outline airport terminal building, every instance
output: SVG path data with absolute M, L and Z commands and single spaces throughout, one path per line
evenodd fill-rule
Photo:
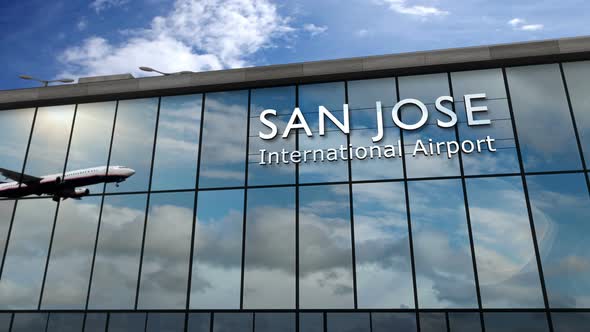
M 590 37 L 543 41 L 141 78 L 124 75 L 85 78 L 72 85 L 0 91 L 0 201 L 0 331 L 17 331 L 364 332 L 538 332 L 578 332 L 590 330 Z

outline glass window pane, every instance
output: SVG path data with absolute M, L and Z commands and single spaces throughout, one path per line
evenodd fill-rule
M 528 172 L 543 171 L 574 170 L 582 167 L 573 127 L 560 71 L 558 64 L 550 64 L 548 65 L 541 65 L 509 68 L 506 70 L 520 145 L 525 170 Z
M 486 332 L 548 332 L 549 330 L 547 324 L 546 313 L 520 313 L 484 313 L 484 323 Z
M 477 302 L 472 260 L 461 180 L 438 180 L 436 181 L 413 181 L 408 183 L 412 226 L 417 285 L 418 289 L 418 301 L 420 308 L 477 308 Z
M 586 168 L 590 168 L 590 99 L 588 77 L 590 77 L 590 60 L 583 62 L 564 63 L 563 67 L 574 114 L 577 128 L 585 158 Z
M 88 168 L 101 167 L 107 167 L 111 138 L 114 122 L 116 102 L 102 102 L 100 103 L 79 104 L 76 111 L 76 115 L 68 158 L 66 171 L 70 172 Z M 78 184 L 83 185 L 90 190 L 91 193 L 102 193 L 104 184 L 101 179 L 96 179 L 97 184 L 89 185 L 85 184 L 90 180 L 86 178 L 81 180 Z
M 296 168 L 294 163 L 283 164 L 285 163 L 265 165 L 260 165 L 262 149 L 266 150 L 265 154 L 269 152 L 276 152 L 281 153 L 282 149 L 290 152 L 296 150 L 295 135 L 291 135 L 287 138 L 281 138 L 295 106 L 296 91 L 294 86 L 287 87 L 282 87 L 259 89 L 253 89 L 251 93 L 251 111 L 249 139 L 249 150 L 248 183 L 250 185 L 293 184 L 295 181 L 295 172 Z M 274 139 L 268 140 L 264 140 L 259 137 L 259 132 L 269 133 L 270 129 L 265 126 L 260 120 L 259 116 L 262 111 L 267 109 L 272 109 L 277 112 L 277 116 L 268 115 L 267 119 L 273 122 L 278 128 L 278 132 Z
M 118 188 L 116 183 L 111 183 L 107 184 L 107 192 L 123 192 L 144 191 L 148 190 L 151 163 L 158 104 L 158 98 L 145 99 L 125 100 L 119 102 L 117 111 L 115 129 L 112 144 L 111 156 L 109 166 L 123 166 L 131 168 L 135 171 L 134 175 L 126 179 Z
M 29 199 L 18 201 L 5 259 L 0 286 L 0 309 L 34 309 L 38 307 L 50 239 L 55 216 L 56 203 L 49 199 Z
M 84 328 L 84 332 L 105 332 L 106 328 L 107 314 L 105 313 L 87 313 L 85 319 Z
M 96 235 L 101 203 L 101 197 L 87 197 L 82 200 L 65 200 L 60 203 L 54 234 L 53 243 L 45 284 L 43 299 L 41 307 L 45 309 L 81 309 L 85 308 Z
M 104 200 L 92 282 L 89 303 L 89 309 L 134 309 L 137 281 L 144 224 L 145 220 L 146 195 L 116 195 L 114 196 L 106 196 Z
M 13 214 L 16 201 L 8 200 L 4 201 L 0 200 L 0 264 L 2 264 L 2 260 L 4 256 L 4 252 L 8 235 L 8 233 Z
M 202 106 L 202 94 L 169 97 L 163 97 L 161 101 L 158 124 L 158 128 L 151 189 L 156 190 L 189 189 L 195 188 L 196 180 L 196 171 L 198 155 L 198 145 L 200 130 L 200 121 Z
M 253 315 L 250 313 L 215 313 L 214 316 L 214 321 L 213 332 L 252 332 L 253 328 Z
M 254 189 L 248 191 L 246 230 L 244 285 L 244 308 L 275 309 L 286 309 L 295 308 L 295 236 L 295 187 L 286 188 Z
M 315 313 L 301 312 L 299 315 L 299 332 L 324 332 L 324 318 L 323 320 L 324 315 L 321 313 Z
M 305 309 L 350 308 L 354 307 L 353 298 L 351 233 L 348 185 L 332 185 L 330 186 L 310 186 L 300 187 L 299 226 L 299 275 L 300 307 Z
M 257 332 L 273 332 L 277 331 L 286 332 L 295 332 L 295 313 L 256 313 L 254 331 Z
M 544 307 L 530 225 L 521 181 L 520 177 L 467 179 L 467 189 L 477 265 L 483 308 L 533 308 Z
M 188 327 L 187 332 L 210 332 L 211 324 L 211 313 L 189 313 L 188 322 Z
M 385 313 L 379 312 L 377 313 L 372 313 L 371 319 L 372 325 L 372 332 L 389 332 L 391 331 L 416 332 L 417 328 L 416 323 L 416 313 Z
M 149 212 L 147 220 L 140 288 L 138 303 L 138 308 L 145 309 L 184 309 L 186 305 L 190 248 L 194 207 L 194 192 L 174 193 L 151 194 Z
M 584 312 L 569 313 L 561 312 L 554 312 L 551 314 L 554 331 L 557 332 L 586 332 L 590 323 L 590 313 Z
M 347 144 L 347 135 L 343 133 L 330 121 L 326 119 L 326 131 L 324 136 L 319 136 L 319 106 L 324 106 L 341 122 L 343 122 L 343 105 L 345 102 L 345 89 L 344 82 L 329 83 L 304 85 L 299 87 L 299 106 L 304 115 L 305 119 L 313 134 L 313 137 L 308 137 L 303 129 L 299 131 L 299 150 L 315 150 L 320 149 L 324 150 L 324 155 L 327 155 L 329 149 L 339 149 L 342 144 L 346 148 Z M 335 161 L 312 162 L 301 163 L 299 170 L 299 181 L 302 183 L 331 182 L 344 181 L 348 180 L 348 161 L 339 159 Z
M 9 332 L 12 318 L 12 314 L 10 313 L 0 313 L 0 332 Z
M 225 190 L 223 191 L 204 191 L 199 193 L 197 207 L 197 221 L 194 239 L 194 245 L 193 266 L 190 299 L 190 307 L 198 309 L 236 309 L 240 307 L 241 269 L 244 190 Z
M 587 308 L 590 304 L 590 281 L 587 276 L 590 269 L 590 245 L 586 237 L 590 232 L 590 201 L 584 174 L 562 174 L 556 175 L 528 176 L 527 182 L 541 258 L 543 264 L 545 280 L 550 306 L 556 308 L 562 307 L 573 308 Z
M 111 313 L 109 319 L 108 332 L 144 332 L 146 325 L 146 313 Z
M 419 313 L 420 327 L 420 332 L 447 332 L 446 318 L 444 313 L 433 313 L 428 312 L 428 313 Z
M 229 92 L 210 93 L 206 95 L 202 141 L 199 186 L 203 188 L 214 187 L 220 187 L 243 186 L 245 177 L 244 173 L 245 168 L 247 128 L 248 108 L 248 91 L 233 91 Z
M 473 71 L 457 72 L 451 74 L 455 101 L 455 111 L 458 117 L 458 126 L 460 141 L 469 140 L 475 142 L 485 139 L 488 135 L 495 140 L 492 146 L 497 151 L 493 152 L 487 148 L 487 143 L 482 143 L 480 152 L 476 149 L 472 154 L 462 153 L 463 167 L 466 175 L 509 173 L 515 173 L 519 172 L 518 160 L 509 108 L 504 85 L 503 75 L 501 69 L 490 69 Z M 467 117 L 465 112 L 464 95 L 486 93 L 486 100 L 473 100 L 473 106 L 486 106 L 489 110 L 480 114 L 478 118 L 491 120 L 491 125 L 471 126 L 467 125 Z
M 404 183 L 391 183 L 353 184 L 353 201 L 356 259 L 358 308 L 414 308 L 414 298 L 409 245 L 408 227 L 406 213 Z
M 476 332 L 481 331 L 481 324 L 480 313 L 474 312 L 464 312 L 466 313 L 458 312 L 448 312 L 450 332 Z
M 184 313 L 148 313 L 146 332 L 184 332 L 185 315 Z
M 0 146 L 0 160 L 2 160 L 2 168 L 8 169 L 17 172 L 21 172 L 31 129 L 32 122 L 35 109 L 19 109 L 13 110 L 0 111 L 0 141 L 5 143 Z M 13 182 L 14 180 L 6 178 L 0 173 L 0 182 Z M 0 197 L 4 196 L 2 193 Z
M 48 313 L 15 313 L 14 315 L 12 327 L 11 332 L 45 332 L 47 327 Z
M 454 127 L 444 128 L 437 126 L 437 120 L 447 121 L 449 117 L 435 110 L 434 103 L 438 97 L 449 95 L 448 77 L 445 73 L 437 74 L 400 77 L 399 81 L 400 99 L 415 98 L 427 106 L 429 116 L 427 123 L 420 128 L 412 131 L 403 130 L 404 140 L 404 148 L 406 159 L 407 174 L 409 178 L 443 176 L 455 176 L 460 174 L 458 159 L 456 155 L 449 159 L 446 154 L 445 147 L 441 147 L 442 154 L 438 155 L 427 156 L 419 152 L 414 156 L 413 155 L 419 140 L 427 147 L 431 138 L 436 147 L 436 142 L 455 141 L 456 136 Z M 407 105 L 400 110 L 400 116 L 405 124 L 413 124 L 419 121 L 421 113 L 417 106 Z M 391 120 L 391 109 L 383 111 Z
M 327 313 L 327 332 L 368 332 L 371 330 L 369 313 Z
M 46 332 L 81 332 L 83 324 L 84 318 L 84 313 L 51 313 L 49 316 L 48 326 Z
M 395 81 L 395 78 L 391 77 L 392 78 L 385 78 L 365 80 L 358 80 L 348 81 L 348 96 L 349 106 L 351 110 L 369 109 L 374 112 L 375 108 L 375 102 L 380 101 L 383 106 L 393 107 L 397 101 Z
M 64 170 L 65 160 L 74 114 L 75 105 L 68 105 L 39 108 L 38 110 L 26 164 L 25 174 L 36 176 L 40 176 L 54 174 L 61 177 Z

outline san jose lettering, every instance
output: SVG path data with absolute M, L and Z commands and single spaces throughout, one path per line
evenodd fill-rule
M 425 104 L 419 100 L 410 98 L 399 101 L 391 111 L 391 117 L 394 124 L 401 129 L 410 131 L 419 129 L 427 123 L 429 116 L 429 111 Z M 318 106 L 318 130 L 320 136 L 325 136 L 326 117 L 331 122 L 342 132 L 346 134 L 350 134 L 349 104 L 343 104 L 343 121 L 338 120 L 325 106 Z M 476 119 L 478 113 L 488 112 L 487 106 L 473 106 L 473 101 L 486 99 L 486 93 L 478 93 L 476 94 L 467 94 L 463 97 L 465 108 L 467 123 L 470 126 L 491 125 L 491 120 L 482 118 Z M 435 104 L 435 109 L 446 117 L 446 119 L 437 119 L 436 125 L 443 128 L 449 128 L 455 126 L 458 120 L 455 112 L 444 104 L 453 104 L 455 99 L 451 96 L 441 96 L 436 99 Z M 304 130 L 307 136 L 313 136 L 312 131 L 299 107 L 295 107 L 281 137 L 286 139 L 290 135 L 292 130 L 299 129 Z M 273 109 L 267 109 L 260 113 L 260 122 L 270 130 L 270 132 L 259 131 L 259 138 L 266 140 L 270 140 L 275 138 L 279 134 L 277 125 L 269 119 L 270 116 L 277 117 L 277 111 Z M 376 101 L 375 105 L 377 129 L 377 134 L 371 138 L 374 143 L 381 141 L 384 135 L 383 107 L 380 101 Z M 400 115 L 403 108 L 409 105 L 414 105 L 420 110 L 420 119 L 414 123 L 407 123 L 402 120 Z

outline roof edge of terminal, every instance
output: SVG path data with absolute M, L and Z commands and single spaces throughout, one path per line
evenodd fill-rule
M 299 83 L 306 83 L 428 73 L 544 63 L 563 61 L 590 60 L 590 36 L 576 37 L 483 46 L 477 46 L 405 53 L 307 62 L 181 74 L 165 76 L 133 78 L 131 74 L 110 75 L 80 79 L 78 84 L 70 84 L 54 86 L 0 91 L 0 109 L 58 105 L 69 103 L 86 102 L 177 94 L 205 92 L 235 89 L 266 87 Z

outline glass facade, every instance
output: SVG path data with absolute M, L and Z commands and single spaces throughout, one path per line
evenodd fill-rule
M 48 195 L 0 198 L 0 331 L 338 331 L 587 331 L 590 311 L 590 200 L 588 164 L 590 149 L 590 61 L 550 64 L 284 86 L 0 111 L 0 167 L 22 175 L 23 185 L 30 176 L 59 175 L 94 167 L 126 166 L 136 171 L 123 182 L 88 185 L 89 195 L 80 199 L 53 200 Z M 417 130 L 401 129 L 391 115 L 395 104 L 408 98 L 420 101 L 400 109 L 399 120 L 407 124 L 419 123 L 425 111 L 429 116 Z M 277 135 L 265 140 L 258 135 L 273 129 L 260 118 L 270 108 Z M 393 151 L 394 157 L 359 157 L 359 148 L 368 153 L 377 145 L 380 151 Z M 413 154 L 419 141 L 441 151 L 430 156 Z M 311 150 L 306 162 L 296 162 L 286 152 Z M 471 151 L 437 143 L 476 141 Z M 276 165 L 263 165 L 260 150 L 281 161 Z M 341 156 L 329 162 L 312 159 L 334 151 Z M 494 138 L 494 149 L 478 150 L 486 137 Z M 10 182 L 15 175 L 2 170 L 0 182 Z M 472 126 L 474 118 L 491 120 L 486 126 Z M 465 97 L 485 93 L 485 99 Z

